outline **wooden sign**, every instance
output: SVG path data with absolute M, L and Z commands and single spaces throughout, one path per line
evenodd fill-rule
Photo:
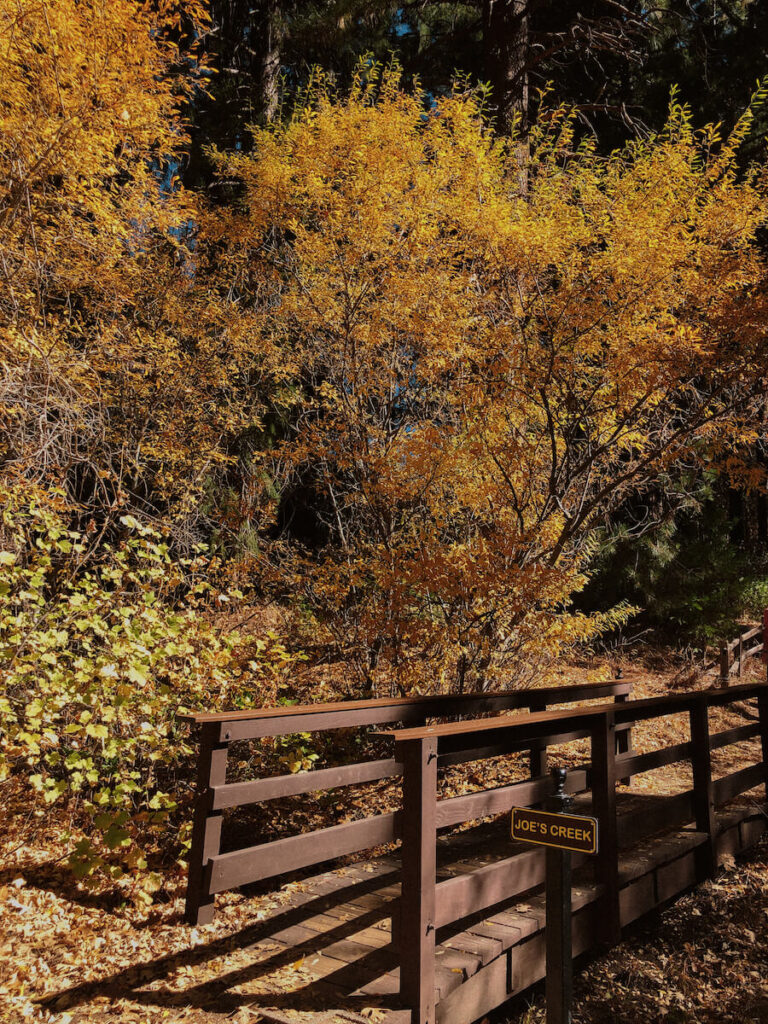
M 547 812 L 525 808 L 512 808 L 511 833 L 514 839 L 564 850 L 594 854 L 598 848 L 598 824 L 596 819 L 589 817 Z

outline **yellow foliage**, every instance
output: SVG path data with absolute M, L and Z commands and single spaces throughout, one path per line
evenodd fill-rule
M 225 458 L 222 439 L 243 422 L 243 407 L 234 408 L 229 396 L 237 371 L 237 342 L 227 335 L 216 299 L 196 284 L 205 260 L 195 255 L 194 232 L 199 216 L 197 200 L 180 186 L 176 172 L 188 139 L 182 108 L 203 69 L 195 65 L 193 38 L 208 19 L 199 0 L 165 0 L 147 5 L 136 0 L 0 0 L 0 419 L 6 463 L 43 484 L 63 485 L 74 500 L 104 513 L 148 500 L 187 516 L 197 503 L 207 473 Z
M 126 516 L 122 520 L 124 539 L 115 546 L 90 547 L 88 538 L 68 528 L 63 518 L 49 507 L 53 495 L 0 486 L 0 782 L 12 773 L 26 777 L 44 804 L 66 799 L 85 835 L 72 852 L 71 864 L 82 875 L 101 869 L 127 871 L 147 867 L 147 856 L 160 846 L 181 856 L 189 840 L 186 825 L 180 834 L 179 823 L 188 819 L 197 748 L 176 716 L 179 711 L 253 706 L 255 691 L 263 702 L 276 702 L 280 684 L 294 669 L 296 660 L 273 635 L 255 644 L 235 631 L 216 628 L 210 618 L 211 587 L 199 578 L 211 569 L 203 550 L 190 560 L 173 560 L 162 537 Z
M 766 216 L 765 174 L 757 169 L 740 175 L 735 160 L 748 117 L 725 144 L 712 128 L 696 134 L 686 109 L 673 100 L 666 130 L 607 157 L 574 142 L 574 122 L 566 110 L 550 111 L 533 131 L 528 194 L 519 194 L 517 163 L 486 127 L 479 97 L 461 92 L 428 104 L 425 95 L 401 90 L 396 69 L 361 73 L 349 97 L 335 98 L 320 77 L 305 104 L 287 124 L 254 131 L 254 152 L 218 157 L 224 172 L 243 181 L 243 208 L 221 219 L 216 230 L 230 243 L 223 269 L 237 285 L 238 309 L 259 352 L 266 352 L 273 387 L 284 387 L 281 412 L 293 425 L 275 451 L 264 454 L 257 471 L 310 495 L 322 549 L 302 548 L 289 527 L 272 547 L 273 582 L 283 593 L 298 594 L 372 680 L 422 690 L 445 685 L 485 685 L 522 654 L 552 655 L 623 620 L 628 608 L 597 618 L 572 613 L 570 599 L 584 585 L 595 527 L 630 494 L 639 495 L 673 465 L 713 460 L 751 434 L 766 385 L 764 266 L 754 236 Z M 275 502 L 264 497 L 260 526 L 272 527 Z

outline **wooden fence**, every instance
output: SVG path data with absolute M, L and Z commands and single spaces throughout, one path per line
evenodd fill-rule
M 632 684 L 617 679 L 608 683 L 535 689 L 494 694 L 474 693 L 462 695 L 402 698 L 306 705 L 264 710 L 183 715 L 179 718 L 200 729 L 200 753 L 186 904 L 186 921 L 197 925 L 213 920 L 215 894 L 249 883 L 267 879 L 394 841 L 401 835 L 401 811 L 380 814 L 311 832 L 225 853 L 221 852 L 223 811 L 276 799 L 363 783 L 400 775 L 403 769 L 396 757 L 229 784 L 226 779 L 230 743 L 284 735 L 378 725 L 417 726 L 436 719 L 495 714 L 512 709 L 540 712 L 554 705 L 612 697 L 618 703 L 627 702 Z M 547 774 L 546 744 L 537 738 L 513 748 L 530 751 L 531 777 Z M 617 739 L 619 754 L 631 751 L 631 726 L 619 729 Z M 459 751 L 443 762 L 459 763 L 477 755 Z
M 761 625 L 754 627 L 745 627 L 735 639 L 729 642 L 725 642 L 720 648 L 720 681 L 723 686 L 728 686 L 732 675 L 736 674 L 741 679 L 745 664 L 749 658 L 761 655 L 765 663 L 766 659 L 765 637 L 768 630 L 768 609 L 764 609 L 763 614 L 763 621 Z
M 621 926 L 616 785 L 621 776 L 630 776 L 688 759 L 692 763 L 693 788 L 665 800 L 654 813 L 644 808 L 625 822 L 624 843 L 692 821 L 705 840 L 697 850 L 697 877 L 703 879 L 714 873 L 716 832 L 715 807 L 768 780 L 768 685 L 763 683 L 693 693 L 507 718 L 444 724 L 385 733 L 395 742 L 395 760 L 403 766 L 402 882 L 401 915 L 396 943 L 399 949 L 401 1001 L 412 1009 L 414 1024 L 466 1024 L 502 1001 L 509 986 L 502 978 L 497 1002 L 487 984 L 477 986 L 472 1000 L 463 997 L 437 1014 L 435 980 L 435 940 L 440 928 L 507 900 L 544 881 L 545 853 L 537 849 L 440 882 L 436 878 L 436 841 L 438 829 L 541 801 L 551 789 L 551 779 L 541 778 L 450 799 L 437 800 L 437 769 L 460 758 L 473 759 L 493 756 L 537 741 L 550 746 L 588 736 L 591 744 L 591 762 L 568 774 L 569 792 L 592 791 L 592 812 L 599 820 L 600 846 L 596 861 L 596 878 L 603 887 L 601 922 L 605 942 L 617 941 Z M 689 715 L 690 740 L 645 754 L 616 753 L 616 730 L 641 721 L 680 713 Z M 751 766 L 713 781 L 711 751 L 760 736 L 762 757 Z M 757 722 L 712 734 L 709 728 L 709 709 L 757 698 Z

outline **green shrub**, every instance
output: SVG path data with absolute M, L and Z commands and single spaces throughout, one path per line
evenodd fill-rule
M 188 800 L 194 775 L 194 750 L 186 729 L 176 723 L 176 713 L 186 709 L 213 709 L 276 701 L 278 683 L 294 660 L 273 636 L 256 641 L 213 627 L 207 606 L 239 597 L 238 593 L 214 594 L 205 579 L 204 551 L 187 560 L 173 560 L 161 536 L 127 516 L 120 521 L 126 538 L 115 545 L 90 546 L 87 537 L 66 528 L 63 515 L 24 491 L 0 489 L 3 511 L 0 538 L 0 778 L 23 775 L 43 806 L 68 799 L 75 806 L 82 837 L 70 852 L 71 867 L 82 876 L 102 869 L 115 878 L 129 871 L 142 873 L 145 893 L 160 883 L 147 869 L 150 853 L 183 854 L 188 841 L 189 813 L 177 811 L 179 793 Z

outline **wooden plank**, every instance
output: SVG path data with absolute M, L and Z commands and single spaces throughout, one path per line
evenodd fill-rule
M 239 807 L 289 796 L 297 795 L 378 780 L 399 775 L 402 769 L 394 759 L 384 759 L 280 776 L 218 786 L 213 788 L 213 809 L 222 809 Z
M 543 849 L 526 849 L 500 861 L 482 867 L 469 873 L 456 876 L 439 883 L 436 892 L 436 923 L 439 928 L 510 899 L 544 882 L 545 878 L 545 858 Z M 586 855 L 574 855 L 574 867 L 586 861 Z
M 470 934 L 500 942 L 502 951 L 507 949 L 519 942 L 522 936 L 522 932 L 519 928 L 502 923 L 499 919 L 481 921 L 470 926 L 466 929 Z
M 697 881 L 697 865 L 696 850 L 691 852 L 656 869 L 656 879 L 657 899 L 659 903 L 663 903 L 695 885 Z
M 515 806 L 526 806 L 541 801 L 552 790 L 552 779 L 548 777 L 522 782 L 438 801 L 437 808 L 437 823 L 440 828 L 508 811 Z M 585 770 L 576 770 L 569 774 L 568 791 L 573 793 L 585 790 L 587 785 L 587 774 Z
M 617 779 L 615 725 L 614 712 L 610 711 L 602 716 L 593 726 L 591 742 L 592 752 L 592 769 L 591 776 L 594 813 L 599 823 L 599 851 L 596 860 L 597 876 L 596 881 L 606 887 L 603 901 L 604 911 L 602 922 L 604 941 L 612 944 L 620 939 L 619 883 L 618 878 L 618 831 L 616 807 L 616 783 Z
M 215 905 L 214 897 L 208 885 L 208 862 L 219 853 L 222 827 L 222 813 L 211 808 L 211 788 L 225 783 L 229 745 L 218 743 L 218 729 L 214 725 L 203 728 L 198 764 L 198 772 L 185 908 L 185 921 L 195 925 L 207 924 L 213 920 Z
M 761 738 L 761 744 L 762 760 L 764 768 L 768 769 L 768 689 L 758 697 L 758 715 Z M 766 630 L 768 633 L 768 608 L 765 612 L 766 622 Z M 766 777 L 766 799 L 768 799 L 768 771 Z
M 478 1019 L 513 996 L 525 990 L 545 976 L 546 964 L 544 935 L 540 932 L 533 937 L 518 944 L 495 959 L 439 1004 L 437 1008 L 437 1024 L 465 1024 Z M 573 915 L 573 943 L 574 955 L 578 955 L 594 945 L 597 933 L 597 907 L 590 903 Z
M 765 766 L 761 763 L 743 769 L 718 779 L 714 783 L 714 800 L 717 805 L 721 805 L 734 797 L 759 785 L 766 780 L 766 773 Z
M 455 707 L 467 707 L 472 713 L 509 707 L 528 707 L 532 694 L 544 704 L 569 702 L 631 692 L 631 684 L 623 680 L 612 680 L 595 684 L 577 684 L 493 693 L 475 692 L 457 695 L 442 695 L 382 698 L 297 705 L 290 707 L 261 708 L 239 711 L 179 713 L 178 719 L 193 724 L 218 723 L 248 720 L 252 721 L 289 716 L 296 717 L 315 714 L 319 710 L 344 714 L 367 710 L 375 713 L 382 709 L 416 708 L 428 717 L 442 717 L 441 706 L 450 706 L 452 715 Z M 298 726 L 295 731 L 306 731 Z
M 219 739 L 224 742 L 303 732 L 392 723 L 418 723 L 427 718 L 485 714 L 527 707 L 529 691 L 513 691 L 497 694 L 438 695 L 431 697 L 385 698 L 363 701 L 347 701 L 244 711 L 178 715 L 179 719 L 193 725 L 217 723 L 219 727 Z M 544 688 L 535 692 L 546 695 L 547 703 L 567 703 L 626 692 L 630 684 L 617 682 L 596 685 Z
M 398 932 L 401 974 L 401 999 L 413 1010 L 414 1020 L 422 1024 L 435 1024 L 435 931 L 437 759 L 435 742 L 427 737 L 397 745 L 397 756 L 403 765 L 403 817 L 401 914 Z
M 478 972 L 447 998 L 441 999 L 437 1007 L 436 1018 L 438 1024 L 468 1024 L 481 1018 L 484 1014 L 503 1003 L 510 997 L 512 990 L 510 953 L 506 953 L 495 958 L 489 965 Z
M 690 758 L 693 752 L 691 741 L 637 755 L 623 755 L 617 758 L 617 769 L 622 775 L 630 776 L 652 770 Z
M 634 752 L 632 746 L 632 730 L 631 725 L 625 725 L 616 728 L 616 747 L 617 761 L 622 757 L 628 758 Z M 622 785 L 631 786 L 632 773 L 629 772 L 619 780 Z M 614 699 L 614 703 L 626 703 L 628 699 L 628 694 L 617 694 Z
M 705 691 L 709 707 L 726 705 L 737 700 L 746 700 L 758 697 L 768 689 L 768 685 L 764 682 L 755 684 L 741 684 L 736 686 Z
M 694 818 L 694 790 L 688 790 L 670 797 L 658 797 L 659 803 L 651 810 L 645 808 L 619 816 L 619 834 L 623 846 L 629 846 L 641 839 L 656 832 L 686 824 Z
M 461 974 L 461 980 L 465 981 L 479 970 L 482 965 L 482 960 L 479 955 L 462 950 L 457 950 L 440 944 L 436 949 L 435 955 L 437 963 L 443 968 Z
M 393 841 L 399 834 L 401 812 L 393 812 L 344 824 L 212 857 L 210 891 L 216 893 L 255 881 L 265 879 Z
M 710 750 L 720 749 L 727 746 L 752 739 L 760 735 L 760 725 L 757 723 L 734 728 L 710 735 Z
M 619 910 L 622 927 L 631 923 L 651 910 L 656 906 L 655 882 L 653 873 L 649 873 L 631 882 L 620 889 L 619 898 Z
M 613 715 L 615 726 L 688 711 L 700 698 L 700 693 L 685 693 L 649 698 L 624 704 L 604 704 L 585 706 L 565 711 L 549 711 L 490 720 L 486 719 L 447 723 L 397 731 L 384 731 L 380 734 L 403 740 L 431 736 L 438 738 L 440 752 L 450 748 L 442 742 L 450 737 L 456 740 L 464 738 L 466 746 L 479 746 L 486 734 L 488 743 L 503 730 L 511 738 L 530 740 L 565 735 L 568 730 L 591 729 L 594 722 L 602 716 Z M 719 706 L 754 697 L 766 691 L 767 683 L 741 685 L 705 691 L 704 695 L 709 706 Z
M 690 721 L 691 741 L 693 747 L 692 760 L 694 800 L 694 812 L 697 831 L 707 836 L 707 841 L 697 851 L 696 859 L 698 878 L 701 881 L 713 875 L 716 869 L 714 845 L 715 833 L 715 793 L 713 785 L 709 733 L 709 715 L 706 698 L 702 697 L 689 711 Z
M 497 957 L 501 951 L 500 940 L 474 935 L 466 930 L 440 939 L 440 945 L 447 948 L 472 954 L 478 957 L 482 964 L 487 964 Z
M 721 650 L 725 650 L 729 653 L 737 650 L 740 644 L 743 644 L 757 636 L 762 634 L 764 626 L 760 625 L 745 631 L 733 640 L 721 646 Z

